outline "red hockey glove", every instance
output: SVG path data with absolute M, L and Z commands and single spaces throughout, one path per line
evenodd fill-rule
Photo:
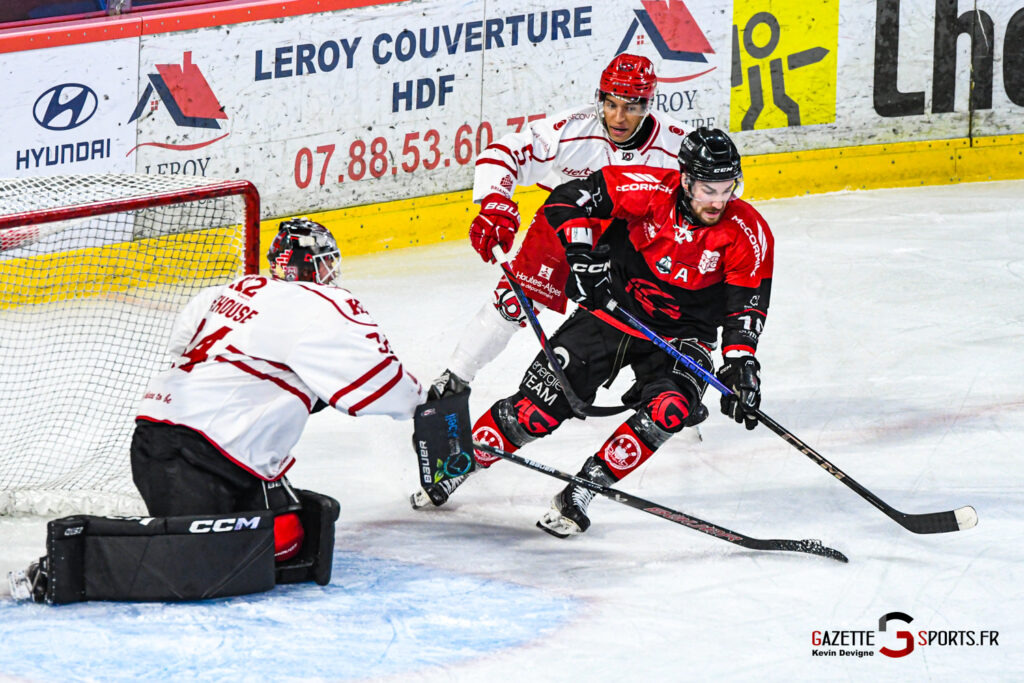
M 492 250 L 495 245 L 500 245 L 503 251 L 507 253 L 511 247 L 520 224 L 520 216 L 517 205 L 514 201 L 495 193 L 486 196 L 481 203 L 480 213 L 472 222 L 469 233 L 472 246 L 486 263 L 495 263 Z

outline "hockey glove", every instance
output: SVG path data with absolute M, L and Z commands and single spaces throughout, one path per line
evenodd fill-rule
M 468 383 L 463 380 L 447 368 L 439 377 L 432 382 L 428 390 L 428 401 L 432 401 L 462 393 L 468 389 Z
M 602 309 L 612 300 L 610 272 L 610 248 L 606 243 L 592 250 L 586 245 L 573 243 L 566 246 L 566 257 L 571 270 L 566 283 L 566 296 L 587 309 L 594 310 Z
M 722 395 L 721 400 L 721 411 L 738 423 L 745 423 L 746 429 L 753 430 L 758 424 L 757 417 L 749 412 L 760 407 L 760 390 L 759 363 L 753 355 L 736 358 L 727 358 L 716 374 L 717 378 L 735 393 L 728 395 Z
M 479 214 L 472 222 L 469 233 L 472 246 L 486 263 L 495 263 L 492 252 L 494 245 L 500 245 L 502 250 L 507 253 L 511 248 L 520 224 L 520 216 L 517 205 L 514 201 L 493 192 L 482 200 Z

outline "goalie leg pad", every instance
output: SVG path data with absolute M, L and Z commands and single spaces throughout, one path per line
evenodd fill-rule
M 294 558 L 278 564 L 276 570 L 276 583 L 282 584 L 313 581 L 320 585 L 327 585 L 330 581 L 332 571 L 335 536 L 335 523 L 339 516 L 340 508 L 339 502 L 328 496 L 307 490 L 293 489 L 302 506 L 298 514 L 306 537 L 298 555 Z
M 46 566 L 47 572 L 46 601 L 52 605 L 88 600 L 161 601 L 198 600 L 248 594 L 269 590 L 274 584 L 274 554 L 273 513 L 268 510 L 239 513 L 177 517 L 117 518 L 80 515 L 53 520 L 48 525 Z

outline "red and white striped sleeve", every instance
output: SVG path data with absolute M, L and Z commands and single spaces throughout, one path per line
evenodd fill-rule
M 299 338 L 289 354 L 287 365 L 319 396 L 340 411 L 353 415 L 388 415 L 397 419 L 410 419 L 426 395 L 418 380 L 402 365 L 384 333 L 355 297 L 343 289 L 316 287 L 299 284 L 320 302 L 315 320 Z
M 508 133 L 490 144 L 481 152 L 475 164 L 473 194 L 473 202 L 480 203 L 488 194 L 496 193 L 511 199 L 516 187 L 536 184 L 548 176 L 557 165 L 563 137 L 569 128 L 566 123 L 592 110 L 593 105 L 560 112 L 551 116 L 529 122 L 520 131 Z

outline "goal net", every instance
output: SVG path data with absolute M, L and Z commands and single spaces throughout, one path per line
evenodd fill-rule
M 0 514 L 137 514 L 146 512 L 131 479 L 129 451 L 136 406 L 150 377 L 170 363 L 165 350 L 175 315 L 197 291 L 258 270 L 259 197 L 254 186 L 247 182 L 173 176 L 111 174 L 0 179 L 0 498 Z

